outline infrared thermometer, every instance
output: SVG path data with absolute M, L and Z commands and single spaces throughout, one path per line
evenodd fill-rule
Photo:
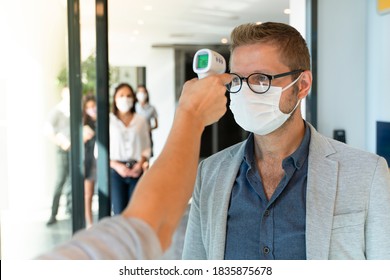
M 220 74 L 225 73 L 226 69 L 226 63 L 224 57 L 218 53 L 209 49 L 202 49 L 197 51 L 194 57 L 193 64 L 193 71 L 197 74 L 199 79 L 203 78 L 209 75 L 216 74 Z

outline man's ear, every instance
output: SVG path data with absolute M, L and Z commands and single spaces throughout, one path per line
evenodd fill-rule
M 312 83 L 312 75 L 311 71 L 307 70 L 303 72 L 302 71 L 301 77 L 299 80 L 299 91 L 297 96 L 300 100 L 301 99 L 305 98 L 308 94 L 310 90 Z

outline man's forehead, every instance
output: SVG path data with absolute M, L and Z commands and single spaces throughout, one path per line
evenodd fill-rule
M 241 46 L 232 51 L 230 61 L 230 67 L 231 71 L 236 73 L 241 72 L 240 74 L 246 74 L 256 72 L 266 73 L 270 73 L 274 72 L 274 66 L 280 64 L 280 58 L 279 53 L 275 46 L 271 46 L 268 44 L 251 44 L 247 45 Z

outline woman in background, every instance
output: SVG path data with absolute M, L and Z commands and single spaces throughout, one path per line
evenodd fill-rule
M 132 87 L 129 84 L 123 83 L 118 85 L 115 89 L 113 100 L 113 111 L 110 115 L 110 156 L 111 178 L 111 195 L 113 210 L 115 215 L 121 213 L 125 208 L 137 183 L 143 172 L 143 165 L 150 158 L 151 148 L 150 144 L 149 127 L 145 118 L 135 112 L 136 101 L 136 97 Z
M 138 103 L 136 105 L 136 112 L 146 118 L 147 121 L 149 125 L 150 136 L 151 146 L 151 156 L 153 156 L 153 150 L 152 131 L 158 127 L 158 115 L 156 110 L 155 107 L 150 104 L 148 91 L 145 85 L 138 85 L 137 87 L 137 91 L 136 95 Z
M 96 160 L 94 155 L 94 151 L 96 138 L 96 121 L 97 113 L 96 100 L 94 95 L 90 94 L 84 97 L 83 108 L 83 132 L 84 148 L 85 156 L 84 161 L 85 171 L 84 188 L 85 210 L 85 219 L 87 228 L 91 227 L 93 223 L 92 210 L 92 200 L 94 193 L 94 189 L 96 178 Z

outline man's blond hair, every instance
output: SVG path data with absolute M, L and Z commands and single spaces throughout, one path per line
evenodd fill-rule
M 275 46 L 279 49 L 280 55 L 282 62 L 292 70 L 310 70 L 310 54 L 305 40 L 297 30 L 289 25 L 281 23 L 269 22 L 260 24 L 252 23 L 240 25 L 233 29 L 231 36 L 230 52 L 233 53 L 234 49 L 240 46 L 259 43 L 271 44 Z

